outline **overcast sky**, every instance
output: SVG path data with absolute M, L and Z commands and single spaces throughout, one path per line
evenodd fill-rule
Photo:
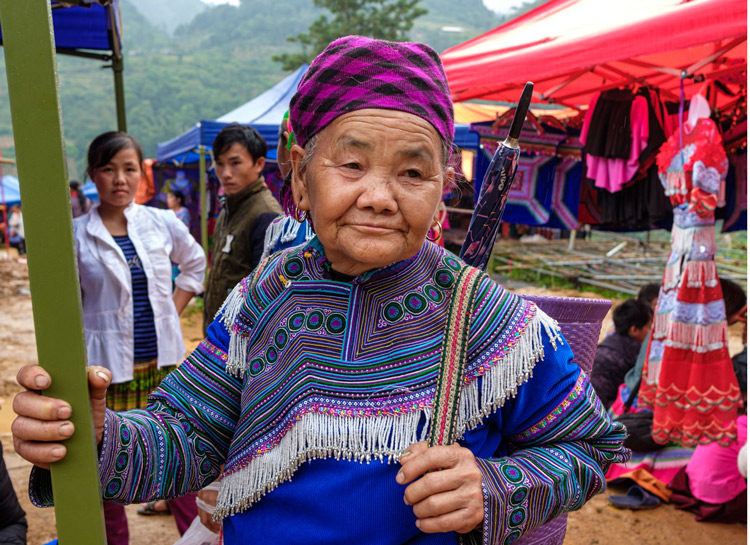
M 500 13 L 505 13 L 513 8 L 523 4 L 525 0 L 483 0 L 483 2 L 490 10 Z M 210 4 L 228 4 L 237 5 L 239 4 L 239 0 L 201 0 L 205 3 Z

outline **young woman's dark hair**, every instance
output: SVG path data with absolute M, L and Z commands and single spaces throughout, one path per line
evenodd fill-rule
M 177 190 L 171 190 L 169 193 L 171 194 L 178 200 L 181 207 L 184 207 L 186 203 L 184 194 L 181 191 Z
M 645 326 L 651 319 L 653 314 L 650 306 L 635 299 L 628 299 L 613 310 L 613 320 L 617 333 L 621 335 L 627 335 L 631 327 L 634 326 L 639 329 Z
M 213 155 L 215 159 L 225 152 L 235 143 L 239 143 L 244 146 L 255 162 L 261 157 L 265 157 L 267 153 L 267 144 L 257 130 L 250 126 L 236 123 L 232 123 L 224 127 L 216 137 L 213 143 Z
M 77 180 L 71 180 L 69 183 L 70 190 L 75 191 L 80 208 L 82 211 L 86 210 L 86 197 L 81 189 L 80 182 Z
M 108 164 L 115 155 L 124 149 L 131 149 L 135 150 L 140 164 L 142 165 L 144 158 L 142 148 L 136 139 L 126 133 L 117 131 L 110 131 L 98 135 L 90 144 L 88 150 L 88 165 L 87 170 L 90 177 L 94 170 Z

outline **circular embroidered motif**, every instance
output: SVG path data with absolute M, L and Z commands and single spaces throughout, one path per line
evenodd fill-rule
M 131 437 L 128 429 L 124 427 L 123 426 L 120 430 L 120 432 L 121 444 L 124 446 L 128 445 L 130 442 Z
M 278 359 L 278 352 L 275 347 L 271 346 L 266 351 L 266 361 L 271 364 L 275 363 Z
M 443 293 L 437 289 L 433 285 L 428 284 L 423 287 L 423 291 L 427 298 L 436 303 L 441 303 L 443 299 Z
M 343 332 L 346 325 L 345 316 L 339 313 L 331 313 L 326 320 L 326 332 L 333 334 L 339 334 Z
M 324 314 L 320 311 L 316 310 L 309 313 L 307 317 L 307 329 L 313 331 L 317 330 L 321 328 L 324 322 Z
M 115 469 L 119 472 L 124 470 L 127 466 L 129 457 L 128 457 L 127 453 L 120 453 L 117 457 L 115 463 Z
M 414 315 L 418 315 L 424 312 L 428 308 L 428 304 L 426 298 L 420 294 L 416 292 L 410 292 L 406 297 L 404 301 L 404 305 L 407 311 Z
M 274 342 L 277 348 L 281 350 L 285 347 L 288 341 L 288 334 L 286 330 L 282 328 L 282 329 L 277 330 L 274 336 Z
M 522 533 L 518 530 L 514 530 L 507 535 L 504 541 L 504 545 L 510 545 L 514 543 L 518 540 Z
M 303 270 L 303 263 L 301 259 L 295 257 L 287 260 L 284 265 L 284 270 L 286 274 L 289 278 L 295 278 L 301 274 Z
M 204 474 L 210 473 L 212 470 L 212 465 L 210 460 L 206 459 L 201 463 L 200 468 L 201 472 Z
M 305 314 L 301 312 L 298 312 L 291 315 L 288 322 L 288 326 L 291 331 L 296 331 L 300 330 L 303 326 L 305 321 Z
M 252 360 L 249 366 L 249 371 L 252 376 L 256 376 L 261 373 L 265 369 L 265 365 L 264 361 L 259 358 L 255 358 L 257 359 Z
M 514 483 L 518 483 L 522 481 L 523 477 L 520 471 L 515 467 L 511 465 L 503 465 L 501 468 L 503 475 L 509 480 Z
M 509 526 L 514 527 L 518 526 L 524 522 L 526 518 L 526 512 L 524 508 L 519 507 L 513 510 L 510 514 L 508 518 L 508 522 Z
M 386 304 L 383 310 L 383 318 L 390 323 L 394 323 L 400 320 L 404 315 L 404 310 L 398 302 L 390 302 Z
M 435 283 L 442 289 L 447 289 L 451 287 L 455 281 L 455 278 L 452 272 L 446 269 L 440 269 L 435 272 L 434 279 Z
M 516 489 L 513 493 L 510 498 L 510 502 L 513 504 L 519 504 L 525 500 L 528 495 L 528 487 L 522 486 Z
M 119 478 L 113 478 L 107 486 L 106 493 L 109 496 L 114 496 L 118 493 L 122 486 L 122 480 Z
M 455 271 L 459 271 L 461 267 L 461 266 L 460 262 L 456 259 L 452 257 L 444 257 L 443 262 L 446 266 Z

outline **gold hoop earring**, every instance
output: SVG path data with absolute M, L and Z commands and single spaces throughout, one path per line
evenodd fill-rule
M 435 242 L 441 239 L 443 234 L 443 228 L 440 222 L 436 220 L 430 228 L 426 236 L 426 239 L 432 242 Z M 437 235 L 434 237 L 430 237 L 431 232 L 434 227 L 437 231 Z
M 295 206 L 294 213 L 294 218 L 297 222 L 302 223 L 307 219 L 307 211 L 305 210 L 301 210 L 296 207 Z

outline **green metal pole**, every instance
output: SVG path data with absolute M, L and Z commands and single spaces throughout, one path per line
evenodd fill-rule
M 71 214 L 61 122 L 50 0 L 0 0 L 0 11 L 18 174 L 21 181 L 21 193 L 28 250 L 28 262 L 38 359 L 52 377 L 51 396 L 67 400 L 73 408 L 72 420 L 77 432 L 66 443 L 68 454 L 62 461 L 52 465 L 52 481 L 59 541 L 61 545 L 104 545 L 105 537 L 100 488 L 97 469 L 97 453 L 89 404 L 84 336 L 78 275 L 73 243 Z
M 208 217 L 207 196 L 206 160 L 206 149 L 202 144 L 199 148 L 199 175 L 200 197 L 201 236 L 201 243 L 206 255 L 208 255 L 208 245 L 207 222 Z
M 114 6 L 108 6 L 107 11 L 113 35 L 113 46 L 112 66 L 114 79 L 114 88 L 116 104 L 117 121 L 118 131 L 127 132 L 127 126 L 123 75 L 124 67 L 123 58 L 120 46 L 120 38 L 117 34 L 117 27 Z
M 118 131 L 127 132 L 127 126 L 125 104 L 125 99 L 123 73 L 123 60 L 121 56 L 115 56 L 112 60 L 112 66 L 114 78 L 114 88 L 115 94 Z

